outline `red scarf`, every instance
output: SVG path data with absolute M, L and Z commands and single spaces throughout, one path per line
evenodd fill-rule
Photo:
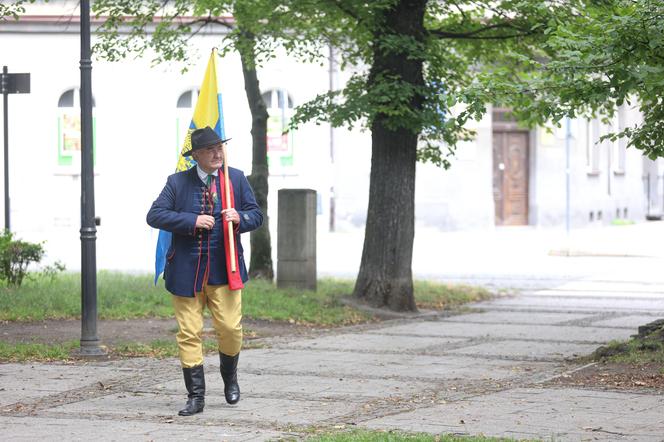
M 228 279 L 228 285 L 230 290 L 239 290 L 244 287 L 240 273 L 240 269 L 238 255 L 238 243 L 237 236 L 239 236 L 239 232 L 235 231 L 234 240 L 234 256 L 230 257 L 230 236 L 227 223 L 222 217 L 222 228 L 224 240 L 224 245 L 226 268 Z M 235 207 L 233 187 L 229 178 L 230 196 L 230 202 L 226 201 L 225 180 L 221 169 L 219 169 L 218 175 L 220 186 L 222 205 L 222 209 L 227 209 Z M 231 271 L 231 259 L 234 259 L 236 271 L 234 272 Z

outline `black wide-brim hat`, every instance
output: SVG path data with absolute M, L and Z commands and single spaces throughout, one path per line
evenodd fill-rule
M 222 140 L 214 130 L 208 126 L 198 129 L 192 132 L 191 137 L 191 149 L 188 151 L 183 153 L 183 156 L 190 156 L 193 151 L 204 148 L 212 146 L 218 144 L 222 144 L 230 140 L 230 138 L 224 139 Z

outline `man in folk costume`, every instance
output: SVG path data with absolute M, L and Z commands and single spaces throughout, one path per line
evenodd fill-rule
M 197 164 L 188 170 L 170 175 L 165 186 L 147 214 L 147 223 L 152 227 L 172 232 L 172 239 L 167 254 L 164 276 L 166 289 L 171 293 L 178 326 L 177 340 L 188 398 L 185 408 L 179 411 L 179 415 L 186 416 L 203 411 L 205 391 L 202 336 L 204 306 L 208 307 L 217 336 L 221 371 L 226 401 L 230 404 L 236 404 L 241 397 L 237 377 L 237 368 L 242 339 L 241 289 L 248 278 L 239 235 L 261 227 L 263 215 L 256 201 L 251 187 L 242 171 L 225 165 L 225 143 L 210 126 L 193 131 L 191 135 L 191 149 L 182 155 L 193 157 Z

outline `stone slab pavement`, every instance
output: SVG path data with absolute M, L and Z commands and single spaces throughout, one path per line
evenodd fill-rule
M 546 382 L 582 366 L 570 360 L 612 340 L 629 338 L 639 325 L 664 316 L 664 273 L 643 271 L 642 263 L 649 269 L 662 268 L 664 257 L 652 255 L 644 258 L 594 257 L 602 261 L 583 268 L 583 261 L 560 263 L 553 278 L 541 286 L 529 284 L 539 273 L 524 282 L 521 293 L 476 304 L 461 314 L 420 315 L 338 330 L 317 336 L 272 338 L 264 348 L 242 351 L 239 376 L 243 399 L 235 407 L 225 404 L 216 356 L 206 358 L 207 395 L 205 412 L 189 418 L 175 415 L 186 399 L 177 359 L 135 359 L 78 363 L 50 363 L 0 364 L 0 439 L 9 441 L 58 440 L 203 440 L 254 441 L 305 438 L 313 428 L 362 428 L 496 436 L 557 441 L 664 441 L 664 391 L 639 389 L 634 391 L 567 387 Z M 477 275 L 500 276 L 488 267 L 477 264 Z M 569 275 L 560 270 L 577 266 Z M 469 267 L 464 277 L 473 274 Z

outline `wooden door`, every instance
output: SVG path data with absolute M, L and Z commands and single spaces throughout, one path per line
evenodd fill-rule
M 493 190 L 495 206 L 495 225 L 528 225 L 528 179 L 529 175 L 528 158 L 528 132 L 522 131 L 497 131 L 493 130 Z

